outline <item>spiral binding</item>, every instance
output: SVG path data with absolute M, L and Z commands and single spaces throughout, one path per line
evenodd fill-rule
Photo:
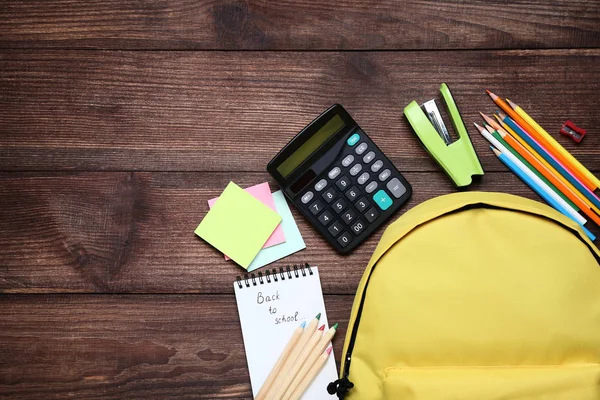
M 267 269 L 264 275 L 260 270 L 257 274 L 253 273 L 242 276 L 237 276 L 236 281 L 239 288 L 255 286 L 274 282 L 283 281 L 286 279 L 291 279 L 294 277 L 299 278 L 301 274 L 303 278 L 308 274 L 312 276 L 313 272 L 309 264 L 305 263 L 304 265 L 288 265 L 284 267 L 274 268 L 271 270 Z

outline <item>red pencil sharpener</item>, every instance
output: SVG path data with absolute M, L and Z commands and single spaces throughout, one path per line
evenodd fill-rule
M 567 120 L 563 125 L 560 131 L 560 134 L 570 137 L 574 142 L 578 143 L 582 140 L 586 133 L 586 130 L 576 126 L 576 125 L 569 120 Z

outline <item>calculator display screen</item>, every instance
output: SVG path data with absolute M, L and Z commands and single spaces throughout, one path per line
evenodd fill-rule
M 279 173 L 284 178 L 288 176 L 301 164 L 307 159 L 323 144 L 344 126 L 344 122 L 340 115 L 336 114 L 293 153 L 276 168 Z

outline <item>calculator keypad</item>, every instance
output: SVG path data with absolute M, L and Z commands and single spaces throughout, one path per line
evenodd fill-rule
M 362 241 L 366 230 L 368 235 L 372 230 L 371 225 L 379 225 L 383 213 L 386 219 L 390 214 L 385 212 L 406 193 L 407 189 L 399 178 L 402 178 L 394 167 L 376 147 L 369 142 L 369 138 L 355 133 L 345 143 L 347 149 L 340 154 L 340 159 L 323 172 L 326 176 L 317 178 L 313 188 L 301 194 L 300 200 L 315 218 L 323 230 L 325 236 L 329 235 L 329 241 L 336 241 L 343 250 L 357 241 Z M 320 196 L 315 196 L 314 191 L 319 192 Z
M 322 179 L 316 183 L 315 186 L 315 190 L 318 192 L 322 191 L 327 185 L 327 181 L 324 179 Z
M 371 171 L 375 173 L 376 173 L 383 167 L 383 163 L 381 160 L 377 160 L 371 167 Z
M 363 185 L 369 180 L 370 176 L 368 172 L 363 172 L 365 173 L 361 174 L 357 180 L 359 184 L 359 185 Z
M 356 176 L 362 169 L 362 165 L 360 164 L 355 164 L 349 171 L 350 175 L 352 176 Z

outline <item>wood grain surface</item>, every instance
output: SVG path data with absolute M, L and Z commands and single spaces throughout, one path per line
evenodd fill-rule
M 472 127 L 480 111 L 491 113 L 497 109 L 483 91 L 487 88 L 518 103 L 594 173 L 600 177 L 600 2 L 593 0 L 565 1 L 520 0 L 316 1 L 85 0 L 3 1 L 0 7 L 0 341 L 0 399 L 251 399 L 251 391 L 232 283 L 243 271 L 192 233 L 208 209 L 207 200 L 218 195 L 230 180 L 247 187 L 267 180 L 274 191 L 277 187 L 265 170 L 266 164 L 300 129 L 333 103 L 342 103 L 413 185 L 413 198 L 393 219 L 425 200 L 457 191 L 421 146 L 401 113 L 408 102 L 437 98 L 440 82 L 449 84 L 487 174 L 469 189 L 510 193 L 541 200 L 499 162 Z M 333 347 L 338 365 L 356 286 L 385 226 L 348 257 L 338 256 L 296 210 L 292 210 L 308 248 L 274 265 L 310 262 L 319 265 L 329 320 L 341 325 Z M 557 133 L 567 118 L 589 131 L 579 146 Z
M 267 180 L 274 189 L 276 184 L 264 173 L 76 173 L 47 175 L 15 173 L 0 174 L 0 203 L 5 204 L 0 210 L 0 218 L 9 229 L 0 230 L 0 258 L 3 262 L 0 278 L 0 290 L 6 293 L 52 293 L 56 292 L 99 293 L 201 293 L 233 294 L 232 283 L 243 271 L 232 262 L 225 262 L 221 254 L 194 235 L 193 231 L 208 209 L 206 200 L 217 196 L 231 179 L 243 187 Z M 274 265 L 306 262 L 320 266 L 323 290 L 329 294 L 353 294 L 383 230 L 372 236 L 349 256 L 339 256 L 294 208 L 293 213 L 308 248 Z M 452 184 L 443 173 L 412 173 L 404 174 L 413 187 L 414 196 L 398 215 L 428 199 L 454 191 Z M 510 172 L 491 172 L 471 189 L 511 193 L 539 200 L 536 194 Z
M 481 120 L 478 111 L 493 113 L 497 108 L 484 91 L 489 89 L 518 103 L 551 132 L 590 169 L 600 171 L 600 135 L 589 134 L 579 146 L 557 133 L 567 118 L 588 129 L 599 125 L 597 108 L 600 103 L 600 49 L 587 50 L 402 52 L 204 52 L 14 51 L 0 52 L 1 145 L 5 150 L 0 155 L 0 170 L 21 170 L 264 171 L 269 160 L 303 127 L 333 103 L 341 103 L 402 171 L 437 171 L 438 167 L 423 149 L 402 114 L 403 108 L 413 100 L 423 101 L 439 97 L 439 84 L 445 81 L 452 90 L 486 170 L 504 170 L 471 123 Z
M 5 398 L 32 399 L 60 398 L 93 399 L 251 399 L 251 391 L 237 309 L 233 295 L 157 295 L 139 296 L 111 295 L 56 295 L 13 295 L 0 297 L 0 323 L 2 327 L 0 361 L 0 397 Z M 335 356 L 340 356 L 353 296 L 330 295 L 324 297 L 329 320 L 340 322 L 340 328 L 333 341 Z
M 7 22 L 0 25 L 0 48 L 157 49 L 205 50 L 210 49 L 304 50 L 484 49 L 597 47 L 600 37 L 600 3 L 595 0 L 569 0 L 553 1 L 535 0 L 501 1 L 471 0 L 368 1 L 350 0 L 335 1 L 311 0 L 293 1 L 239 0 L 211 1 L 181 0 L 105 0 L 101 1 L 53 0 L 42 1 L 4 0 L 0 12 L 0 20 Z

